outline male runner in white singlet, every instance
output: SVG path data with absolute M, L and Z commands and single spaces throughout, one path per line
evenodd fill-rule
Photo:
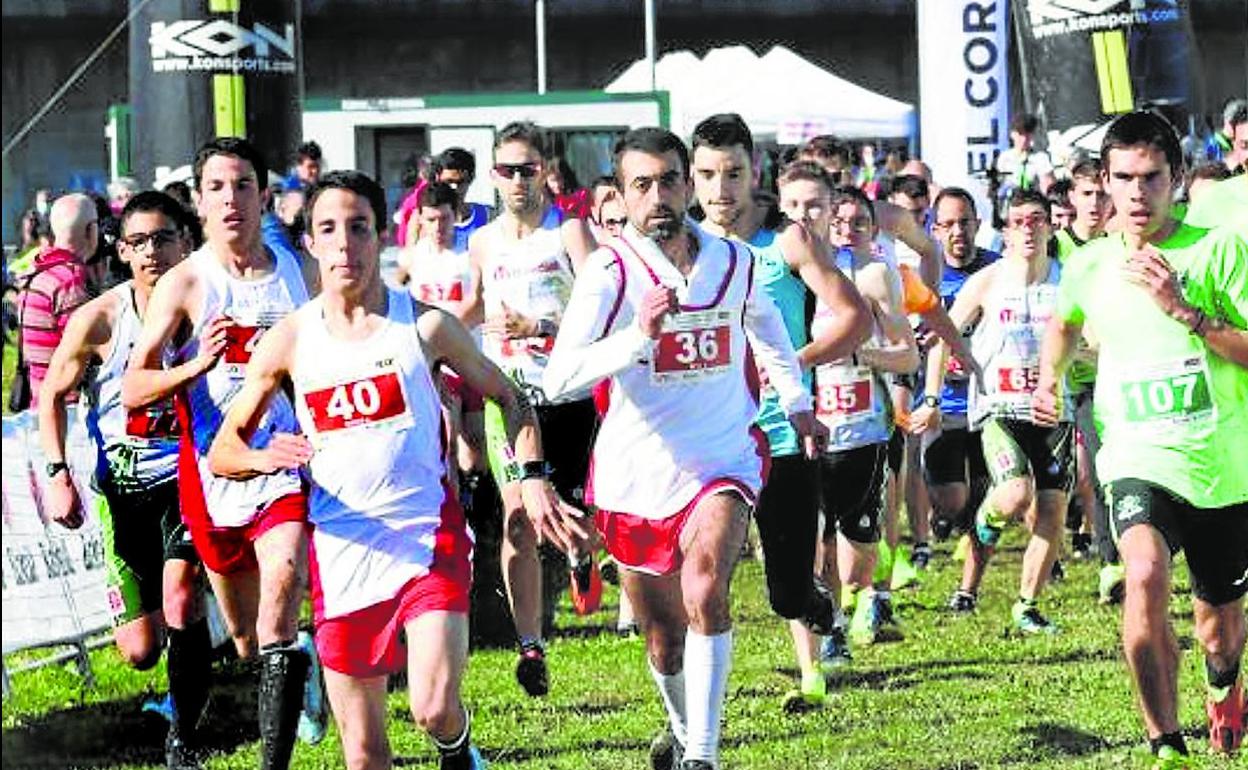
M 646 639 L 650 669 L 665 704 L 678 750 L 653 759 L 656 766 L 672 767 L 683 745 L 683 768 L 717 768 L 720 725 L 731 659 L 730 579 L 746 533 L 751 508 L 766 476 L 768 447 L 762 432 L 753 426 L 759 403 L 749 347 L 768 373 L 783 409 L 793 420 L 808 456 L 814 456 L 817 426 L 792 346 L 776 306 L 754 283 L 754 262 L 747 247 L 712 236 L 683 218 L 690 191 L 688 152 L 677 136 L 660 128 L 630 130 L 616 146 L 615 163 L 630 221 L 623 235 L 593 254 L 578 277 L 545 376 L 545 393 L 553 399 L 607 382 L 605 413 L 594 447 L 589 503 L 599 507 L 596 522 L 615 561 Z
M 175 716 L 166 739 L 166 763 L 171 770 L 198 768 L 196 728 L 207 700 L 211 661 L 210 636 L 196 584 L 199 560 L 179 514 L 177 482 L 178 427 L 171 399 L 130 411 L 121 404 L 121 381 L 131 349 L 138 337 L 147 304 L 158 278 L 185 258 L 192 246 L 186 225 L 189 215 L 176 200 L 162 193 L 150 191 L 133 196 L 122 211 L 118 254 L 135 276 L 75 311 L 50 362 L 39 402 L 40 434 L 49 469 L 43 502 L 52 519 L 69 528 L 78 528 L 85 520 L 81 502 L 64 459 L 67 430 L 66 397 L 82 388 L 86 393 L 86 428 L 96 446 L 98 459 L 92 482 L 99 493 L 94 511 L 103 531 L 108 574 L 108 594 L 115 643 L 123 658 L 137 670 L 156 667 L 167 635 L 169 688 Z
M 431 367 L 445 360 L 475 388 L 501 405 L 508 434 L 522 463 L 521 491 L 535 530 L 566 546 L 580 513 L 562 504 L 547 480 L 535 415 L 522 392 L 478 351 L 471 337 L 453 316 L 386 287 L 379 274 L 380 231 L 385 221 L 385 194 L 375 182 L 357 171 L 327 173 L 309 193 L 307 245 L 320 265 L 323 293 L 270 330 L 257 348 L 243 385 L 210 452 L 212 470 L 236 479 L 258 478 L 277 469 L 305 469 L 310 482 L 309 517 L 313 525 L 311 568 L 317 647 L 326 668 L 327 685 L 349 768 L 389 768 L 391 759 L 386 732 L 386 675 L 408 665 L 412 717 L 431 736 L 440 753 L 442 770 L 469 770 L 485 766 L 469 737 L 469 719 L 458 694 L 468 651 L 468 601 L 471 578 L 471 537 L 456 498 L 450 493 L 441 442 L 442 421 Z M 249 442 L 270 401 L 287 385 L 292 386 L 302 436 L 292 437 L 290 449 L 251 449 Z
M 565 217 L 548 198 L 545 182 L 550 154 L 545 131 L 531 123 L 517 122 L 501 128 L 496 140 L 491 175 L 502 201 L 500 216 L 474 233 L 468 243 L 473 282 L 461 316 L 469 324 L 482 321 L 483 352 L 528 394 L 537 410 L 543 434 L 559 439 L 545 448 L 553 483 L 566 500 L 582 505 L 595 415 L 589 392 L 566 393 L 557 399 L 542 393 L 542 377 L 578 268 L 596 244 L 585 220 Z M 485 428 L 489 462 L 503 501 L 502 569 L 520 647 L 515 677 L 530 696 L 547 694 L 549 683 L 542 633 L 550 618 L 543 619 L 542 573 L 536 538 L 523 509 L 517 485 L 519 468 L 512 458 L 498 408 L 486 403 Z M 573 569 L 573 601 L 579 612 L 593 611 L 601 597 L 601 582 L 587 545 L 578 543 L 568 557 Z
M 193 167 L 196 205 L 204 226 L 205 245 L 167 273 L 155 288 L 122 385 L 122 405 L 132 410 L 174 395 L 184 436 L 178 475 L 182 515 L 202 560 L 240 657 L 261 656 L 259 709 L 262 767 L 266 770 L 284 770 L 289 764 L 305 684 L 314 661 L 297 642 L 297 622 L 306 568 L 306 499 L 298 472 L 287 471 L 243 482 L 216 477 L 207 469 L 207 452 L 225 411 L 242 386 L 244 368 L 261 333 L 309 299 L 299 265 L 290 255 L 267 250 L 260 239 L 267 169 L 260 154 L 245 140 L 221 137 L 199 149 Z M 297 426 L 290 402 L 275 398 L 253 442 L 276 453 L 292 452 Z M 191 340 L 179 353 L 179 365 L 164 368 L 164 351 L 181 329 L 191 328 Z

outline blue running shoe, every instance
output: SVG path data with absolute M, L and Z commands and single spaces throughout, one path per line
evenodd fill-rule
M 304 692 L 303 704 L 297 730 L 298 738 L 309 745 L 316 745 L 323 740 L 327 732 L 329 716 L 328 700 L 325 693 L 323 673 L 311 634 L 305 631 L 300 631 L 297 637 L 297 646 L 307 654 L 310 662 Z

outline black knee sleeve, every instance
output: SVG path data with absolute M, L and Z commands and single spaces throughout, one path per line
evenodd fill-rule
M 309 657 L 292 641 L 266 645 L 260 649 L 261 671 L 258 691 L 259 709 L 259 723 L 262 757 L 261 770 L 288 770 L 297 730 L 306 678 L 310 664 Z
M 169 629 L 169 644 L 167 664 L 170 694 L 174 704 L 178 731 L 183 738 L 189 740 L 197 727 L 207 701 L 211 675 L 211 643 L 207 619 L 202 619 L 192 623 L 185 629 Z

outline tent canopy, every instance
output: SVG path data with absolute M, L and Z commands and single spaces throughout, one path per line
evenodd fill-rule
M 740 113 L 757 136 L 773 136 L 782 143 L 796 143 L 815 135 L 829 133 L 848 138 L 900 137 L 912 138 L 915 130 L 914 106 L 870 91 L 812 63 L 783 46 L 775 46 L 761 58 L 742 45 L 710 50 L 701 60 L 689 51 L 672 52 L 661 57 L 655 65 L 655 88 L 671 93 L 671 130 L 687 138 L 699 121 L 712 114 L 730 111 Z M 625 72 L 604 88 L 609 93 L 650 91 L 650 75 L 645 59 L 634 62 Z

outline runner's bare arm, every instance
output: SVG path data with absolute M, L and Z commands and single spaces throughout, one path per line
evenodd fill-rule
M 831 312 L 831 321 L 825 325 L 823 333 L 798 350 L 798 360 L 804 369 L 848 356 L 870 337 L 872 326 L 872 316 L 868 305 L 852 282 L 841 273 L 827 256 L 818 241 L 800 224 L 787 226 L 781 235 L 781 250 L 790 266 L 798 271 L 804 283 Z
M 632 317 L 615 319 L 610 329 L 605 328 L 621 291 L 619 268 L 599 251 L 589 260 L 574 285 L 544 376 L 544 390 L 548 398 L 555 399 L 592 388 L 596 383 L 647 359 L 652 346 L 651 338 Z
M 481 324 L 484 320 L 484 311 L 482 273 L 485 252 L 484 237 L 481 230 L 473 232 L 469 239 L 469 283 L 467 287 L 464 300 L 456 309 L 456 315 L 466 327 L 473 328 Z
M 884 263 L 876 263 L 861 271 L 860 284 L 864 296 L 871 305 L 887 343 L 882 345 L 870 344 L 860 349 L 860 359 L 866 364 L 878 370 L 898 374 L 910 374 L 916 371 L 919 365 L 918 349 L 912 330 L 902 310 L 902 303 L 900 279 L 897 273 Z
M 206 347 L 201 336 L 199 355 L 172 368 L 164 368 L 162 354 L 180 326 L 189 319 L 188 307 L 198 290 L 193 274 L 185 262 L 168 272 L 155 286 L 147 305 L 142 330 L 132 352 L 122 386 L 122 403 L 128 409 L 138 408 L 170 396 L 186 384 L 210 369 L 225 344 L 225 332 L 222 326 Z M 211 323 L 204 331 L 214 330 Z
M 535 411 L 525 395 L 498 367 L 478 350 L 471 336 L 458 320 L 444 311 L 418 304 L 417 326 L 428 353 L 428 360 L 444 362 L 464 379 L 467 384 L 499 405 L 503 414 L 508 441 L 515 449 L 517 461 L 522 464 L 543 461 L 541 436 Z M 562 500 L 545 477 L 523 478 L 520 483 L 526 512 L 540 537 L 549 538 L 566 551 L 589 536 L 588 528 L 582 520 L 584 514 Z
M 769 382 L 778 394 L 780 403 L 787 414 L 812 410 L 813 400 L 809 390 L 802 381 L 800 365 L 779 311 L 773 300 L 755 285 L 750 288 L 745 307 L 745 328 L 753 353 L 761 368 L 767 372 Z
M 273 396 L 288 378 L 297 338 L 297 318 L 290 314 L 261 337 L 247 365 L 245 378 L 241 389 L 234 399 L 213 442 L 208 455 L 210 469 L 214 474 L 236 480 L 242 480 L 287 469 L 298 468 L 312 458 L 311 443 L 301 435 L 275 433 L 264 449 L 252 449 L 249 443 Z
M 907 245 L 921 257 L 920 274 L 926 284 L 933 289 L 938 288 L 940 280 L 942 257 L 940 244 L 915 222 L 909 211 L 895 204 L 885 201 L 875 201 L 874 206 L 875 214 L 880 228 Z
M 65 462 L 65 444 L 67 431 L 66 396 L 79 386 L 92 360 L 101 357 L 101 349 L 107 345 L 112 335 L 109 305 L 116 305 L 116 296 L 110 293 L 83 306 L 71 317 L 53 354 L 41 387 L 38 410 L 38 423 L 40 439 L 46 462 Z M 45 508 L 53 520 L 71 529 L 83 524 L 81 505 L 75 488 L 67 473 L 62 473 L 49 480 L 45 488 Z
M 970 276 L 947 313 L 959 338 L 962 332 L 980 316 L 982 304 L 982 297 L 991 280 L 990 276 L 996 273 L 996 263 Z M 943 336 L 928 354 L 927 373 L 925 392 L 929 395 L 938 395 L 943 387 L 950 348 Z M 982 386 L 981 378 L 976 377 L 976 384 Z
M 564 247 L 572 264 L 574 273 L 579 274 L 583 267 L 587 258 L 599 246 L 586 221 L 578 218 L 570 218 L 561 224 L 561 236 Z

